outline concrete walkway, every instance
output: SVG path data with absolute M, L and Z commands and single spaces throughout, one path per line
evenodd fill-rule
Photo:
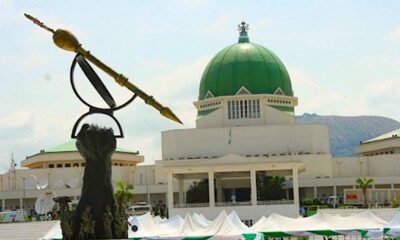
M 15 223 L 8 223 L 0 224 L 0 240 L 37 240 L 44 236 L 52 227 L 59 223 L 59 221 L 42 221 L 40 222 Z

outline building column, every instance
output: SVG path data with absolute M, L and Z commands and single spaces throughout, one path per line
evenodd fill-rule
M 5 199 L 2 199 L 2 206 L 1 204 L 2 208 L 2 211 L 5 211 L 5 206 L 6 208 L 5 203 Z
M 174 202 L 173 195 L 173 176 L 172 172 L 168 172 L 167 177 L 168 188 L 167 195 L 167 203 L 168 201 L 167 207 L 168 205 L 168 212 L 170 218 L 171 216 L 171 212 L 173 208 L 173 200 Z
M 294 204 L 298 206 L 299 206 L 299 186 L 298 175 L 298 171 L 297 166 L 294 166 L 292 170 L 293 174 L 293 192 Z
M 131 167 L 130 170 L 130 183 L 134 185 L 135 185 L 134 181 L 135 171 L 135 167 Z M 81 174 L 81 170 L 79 167 L 80 172 L 79 170 L 80 176 Z
M 208 173 L 209 189 L 209 206 L 211 207 L 215 207 L 215 202 L 214 185 L 214 173 L 211 169 Z
M 337 196 L 337 187 L 335 186 L 333 186 L 333 195 L 336 196 Z
M 18 209 L 23 209 L 24 208 L 23 203 L 23 198 L 20 198 L 19 200 L 19 204 L 20 208 Z
M 216 179 L 215 177 L 215 181 L 217 196 L 217 202 L 221 202 L 225 201 L 223 199 L 222 182 L 221 179 L 217 177 Z
M 179 178 L 178 180 L 179 186 L 179 204 L 183 204 L 184 202 L 184 182 L 183 178 Z
M 256 176 L 256 172 L 255 170 L 251 170 L 250 172 L 251 186 L 251 200 L 252 206 L 256 206 L 257 204 L 257 193 Z
M 372 200 L 372 189 L 367 189 L 367 196 L 368 194 L 367 198 L 367 202 L 371 202 Z
M 314 198 L 317 198 L 318 194 L 317 191 L 317 187 L 313 187 L 314 194 Z
M 287 187 L 285 193 L 286 191 L 286 200 L 289 200 L 290 194 L 289 195 L 289 190 Z

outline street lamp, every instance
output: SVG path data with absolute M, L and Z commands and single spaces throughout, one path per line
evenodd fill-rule
M 23 202 L 22 206 L 23 204 L 22 209 L 24 212 L 25 208 L 25 181 L 26 177 L 24 176 L 22 177 L 23 183 L 23 199 L 22 204 Z
M 145 172 L 145 181 L 146 185 L 147 199 L 147 204 L 150 205 L 150 195 L 148 183 L 147 172 L 147 167 L 144 168 Z
M 361 173 L 359 173 L 361 178 L 362 174 L 362 166 L 363 162 L 362 159 L 358 159 L 358 162 L 360 166 L 359 165 L 360 169 L 359 168 L 360 172 Z

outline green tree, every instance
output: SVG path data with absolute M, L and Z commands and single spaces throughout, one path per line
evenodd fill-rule
M 261 173 L 256 176 L 257 184 L 257 195 L 259 200 L 280 200 L 285 197 L 285 193 L 284 189 L 286 180 L 285 177 L 281 176 L 266 176 L 265 173 Z
M 130 203 L 133 198 L 133 192 L 134 186 L 131 184 L 125 185 L 122 180 L 118 180 L 116 183 L 117 190 L 114 195 L 117 202 L 118 206 L 127 206 L 129 202 Z
M 209 194 L 208 179 L 203 179 L 199 182 L 193 182 L 193 184 L 191 184 L 186 194 L 186 202 L 189 203 L 202 203 L 209 202 Z
M 362 189 L 362 191 L 364 199 L 364 207 L 367 207 L 367 199 L 366 194 L 368 187 L 370 187 L 374 181 L 374 179 L 373 178 L 361 177 L 363 178 L 358 178 L 356 181 L 357 186 L 361 189 Z

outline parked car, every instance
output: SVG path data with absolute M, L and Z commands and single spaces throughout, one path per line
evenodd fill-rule
M 127 214 L 130 216 L 133 216 L 142 215 L 148 212 L 150 212 L 152 215 L 152 209 L 151 205 L 149 205 L 145 202 L 139 202 L 134 205 L 130 206 L 127 210 Z

